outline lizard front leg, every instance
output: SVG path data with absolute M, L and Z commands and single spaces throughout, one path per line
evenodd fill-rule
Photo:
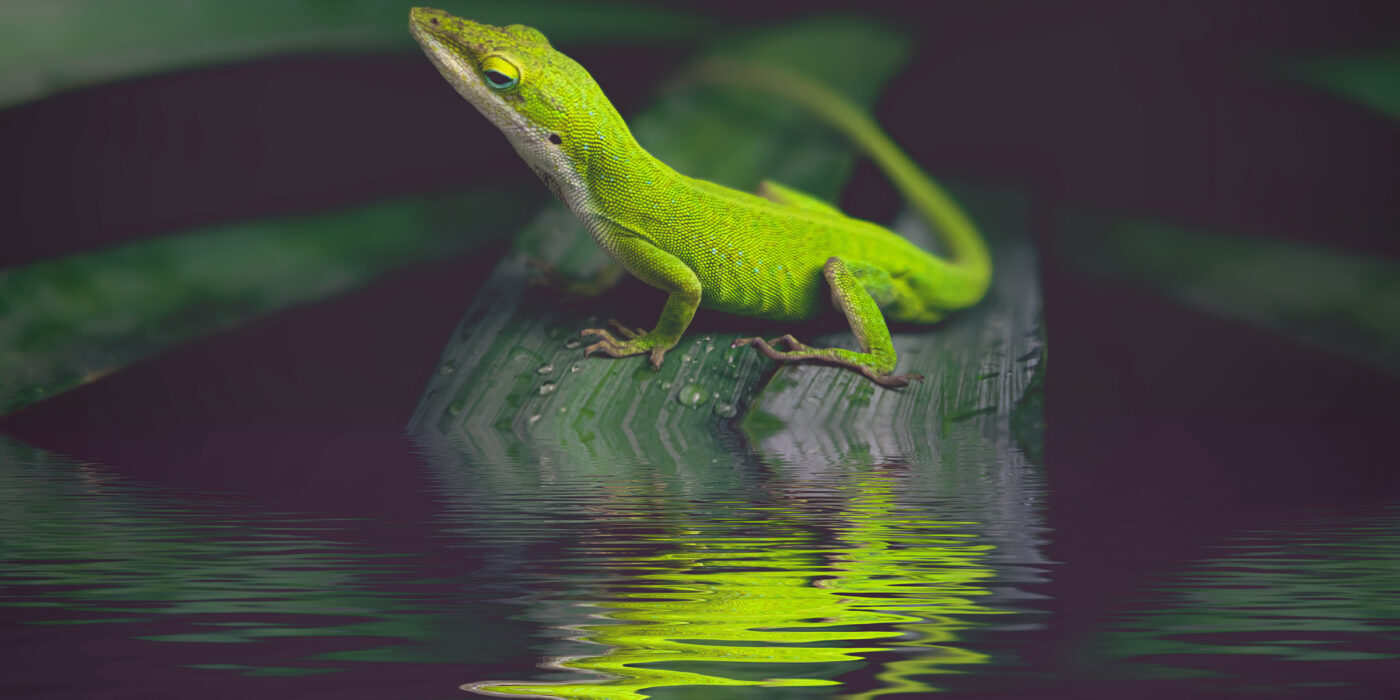
M 656 326 L 651 331 L 620 339 L 604 329 L 584 329 L 580 335 L 598 337 L 598 341 L 584 349 L 585 357 L 597 351 L 615 358 L 647 353 L 653 366 L 659 368 L 665 353 L 677 344 L 685 330 L 690 324 L 700 303 L 702 287 L 695 273 L 680 260 L 633 233 L 616 227 L 606 238 L 606 248 L 628 271 L 650 286 L 670 293 Z
M 757 337 L 736 339 L 732 346 L 737 347 L 752 344 L 766 356 L 779 361 L 811 361 L 846 367 L 857 371 L 878 384 L 890 388 L 907 386 L 911 381 L 923 381 L 923 376 L 918 374 L 892 375 L 897 360 L 891 337 L 879 307 L 869 289 L 841 258 L 831 257 L 825 264 L 823 272 L 831 288 L 832 303 L 844 314 L 856 339 L 857 351 L 838 348 L 813 348 L 799 342 L 789 334 L 770 342 Z M 772 346 L 782 342 L 790 349 L 782 352 Z M 877 289 L 881 286 L 876 279 L 868 282 Z

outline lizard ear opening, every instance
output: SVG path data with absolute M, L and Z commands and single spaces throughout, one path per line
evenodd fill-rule
M 518 86 L 521 78 L 520 70 L 512 63 L 503 57 L 496 55 L 492 55 L 483 59 L 480 66 L 483 79 L 490 88 L 497 91 L 508 91 Z

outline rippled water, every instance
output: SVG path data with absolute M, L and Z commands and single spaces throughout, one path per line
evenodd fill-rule
M 1368 698 L 1400 649 L 1400 510 L 1303 513 L 1284 528 L 1224 531 L 1203 550 L 1129 590 L 1086 629 L 1055 595 L 1055 580 L 1076 564 L 1048 558 L 1056 533 L 1046 526 L 1047 479 L 1018 449 L 967 430 L 922 453 L 891 455 L 869 447 L 838 451 L 770 441 L 750 447 L 726 436 L 687 450 L 694 462 L 600 459 L 535 448 L 504 459 L 467 445 L 404 442 L 406 473 L 432 506 L 408 512 L 365 509 L 334 517 L 270 508 L 253 494 L 216 493 L 138 480 L 114 466 L 78 462 L 9 441 L 0 443 L 0 594 L 6 658 L 18 661 L 3 683 L 23 697 L 286 697 L 445 698 L 487 694 L 565 698 L 828 698 L 916 697 L 941 691 L 1032 695 L 1074 680 L 1086 695 L 1169 692 L 1350 689 Z

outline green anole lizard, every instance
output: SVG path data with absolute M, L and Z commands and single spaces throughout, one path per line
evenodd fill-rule
M 929 323 L 941 319 L 946 312 L 974 305 L 984 296 L 991 277 L 991 261 L 984 243 L 968 216 L 859 109 L 820 84 L 770 68 L 746 65 L 721 68 L 721 81 L 743 84 L 806 105 L 846 134 L 889 175 L 902 194 L 940 231 L 950 257 L 936 257 L 880 225 L 850 217 L 817 198 L 768 181 L 753 195 L 678 173 L 642 149 L 600 87 L 580 65 L 554 49 L 540 31 L 521 25 L 499 27 L 477 23 L 428 8 L 413 8 L 409 25 L 413 36 L 449 83 L 505 134 L 520 156 L 585 225 L 594 239 L 633 276 L 670 294 L 655 328 L 635 333 L 614 322 L 621 338 L 601 328 L 581 332 L 598 340 L 584 350 L 619 357 L 644 354 L 659 368 L 665 352 L 677 344 L 699 307 L 777 321 L 802 321 L 824 311 L 823 287 L 851 326 L 858 350 L 812 348 L 786 334 L 770 342 L 758 337 L 735 340 L 734 347 L 751 344 L 776 361 L 806 360 L 847 367 L 888 388 L 923 379 L 919 374 L 894 375 L 896 356 L 885 320 Z

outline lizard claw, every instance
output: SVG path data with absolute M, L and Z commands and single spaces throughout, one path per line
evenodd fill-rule
M 650 361 L 654 369 L 655 370 L 659 370 L 661 366 L 664 355 L 667 349 L 665 348 L 658 347 L 651 350 L 650 355 Z

